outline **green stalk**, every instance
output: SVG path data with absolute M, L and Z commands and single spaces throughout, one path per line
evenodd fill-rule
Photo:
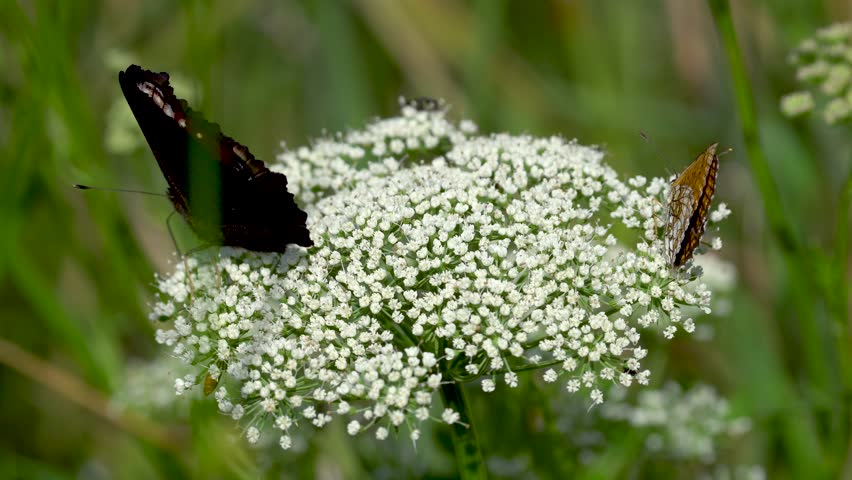
M 822 343 L 823 339 L 812 308 L 815 301 L 812 293 L 816 277 L 809 261 L 812 257 L 799 242 L 795 231 L 785 215 L 780 194 L 772 178 L 768 162 L 760 142 L 757 114 L 752 90 L 742 55 L 738 43 L 729 3 L 725 0 L 708 0 L 709 5 L 727 57 L 740 119 L 740 125 L 752 173 L 762 198 L 764 210 L 771 230 L 783 253 L 790 282 L 800 281 L 807 285 L 791 285 L 791 298 L 802 329 L 802 340 L 808 375 L 819 393 L 828 393 L 835 389 L 830 386 L 827 360 Z M 803 402 L 791 401 L 791 405 L 797 405 L 793 412 L 786 412 L 784 422 L 787 431 L 797 433 L 784 438 L 794 471 L 801 475 L 820 475 L 825 473 L 825 464 L 820 439 L 811 412 Z
M 752 172 L 757 183 L 764 203 L 764 209 L 769 221 L 770 228 L 786 254 L 798 254 L 801 250 L 792 228 L 786 219 L 780 195 L 772 178 L 768 163 L 760 143 L 757 117 L 752 90 L 738 44 L 729 6 L 727 0 L 709 0 L 714 19 L 719 30 L 728 59 L 741 122 L 741 128 Z
M 445 408 L 451 408 L 460 414 L 460 420 L 451 425 L 452 439 L 458 471 L 459 479 L 487 479 L 487 474 L 480 448 L 465 397 L 461 385 L 455 382 L 451 382 L 441 385 L 441 392 Z
M 771 229 L 780 246 L 787 265 L 790 282 L 801 278 L 803 282 L 812 281 L 818 278 L 806 260 L 808 256 L 799 243 L 792 227 L 785 217 L 780 195 L 772 178 L 766 157 L 760 142 L 757 117 L 752 90 L 738 43 L 729 6 L 727 0 L 708 0 L 728 57 L 744 142 L 751 168 L 763 201 L 764 210 Z M 794 287 L 791 294 L 802 331 L 804 355 L 809 376 L 814 384 L 821 390 L 829 391 L 829 374 L 822 340 L 814 314 L 807 287 L 799 288 Z
M 852 169 L 850 169 L 842 189 L 836 213 L 835 232 L 835 246 L 833 266 L 835 271 L 833 276 L 835 295 L 833 309 L 836 328 L 836 336 L 838 352 L 841 361 L 840 369 L 844 373 L 845 387 L 845 394 L 842 401 L 845 406 L 843 413 L 846 417 L 847 432 L 852 432 L 852 412 L 850 412 L 849 404 L 852 397 L 852 355 L 852 326 L 848 317 L 849 283 L 847 270 L 849 250 L 849 223 L 850 203 L 852 203 Z M 850 436 L 844 464 L 844 473 L 852 475 L 852 436 Z
M 847 376 L 852 375 L 852 333 L 847 312 L 848 306 L 849 283 L 847 270 L 849 250 L 849 223 L 850 203 L 852 203 L 852 169 L 850 169 L 842 189 L 836 214 L 834 248 L 835 246 L 833 265 L 836 270 L 833 276 L 833 286 L 836 293 L 834 301 L 835 321 L 840 335 L 841 341 L 846 343 L 845 349 L 840 351 L 841 355 L 845 352 L 845 365 L 847 369 Z M 852 392 L 852 386 L 847 383 L 847 393 Z

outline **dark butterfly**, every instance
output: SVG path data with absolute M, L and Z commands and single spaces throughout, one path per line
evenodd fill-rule
M 269 170 L 262 161 L 255 158 L 245 146 L 224 135 L 217 124 L 209 122 L 188 106 L 187 102 L 175 96 L 167 72 L 155 73 L 133 64 L 119 74 L 119 82 L 126 99 L 150 147 L 169 186 L 167 194 L 174 206 L 201 240 L 209 244 L 232 246 L 259 251 L 284 252 L 290 243 L 308 247 L 313 245 L 306 224 L 307 214 L 298 207 L 292 194 L 287 191 L 287 176 Z M 199 171 L 203 180 L 212 180 L 198 186 Z

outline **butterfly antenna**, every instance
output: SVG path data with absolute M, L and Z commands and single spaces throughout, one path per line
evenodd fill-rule
M 177 242 L 173 229 L 171 225 L 171 221 L 174 215 L 178 212 L 174 210 L 167 216 L 165 223 L 166 223 L 167 230 L 172 241 L 174 247 L 179 256 L 184 257 L 184 255 L 181 251 Z
M 74 184 L 73 188 L 80 190 L 91 190 L 124 193 L 130 193 L 147 195 L 161 197 L 168 197 L 168 195 L 160 193 L 128 189 L 118 189 L 114 188 L 90 186 L 81 184 Z M 183 256 L 177 242 L 170 222 L 176 211 L 173 210 L 166 219 L 166 226 L 171 239 L 176 251 L 182 256 Z
M 645 132 L 641 131 L 640 130 L 639 134 L 642 139 L 647 143 L 652 146 L 657 156 L 657 159 L 662 161 L 665 165 L 667 175 L 669 176 L 673 175 L 673 170 L 671 164 L 660 154 L 660 150 L 657 146 Z
M 194 299 L 194 290 L 188 264 L 186 259 L 186 255 L 182 253 L 179 247 L 171 225 L 171 220 L 177 211 L 172 211 L 166 219 L 166 224 L 169 235 L 176 250 L 183 261 L 185 274 L 189 282 L 190 298 L 191 303 Z M 92 186 L 80 184 L 74 184 L 73 188 L 80 190 L 92 190 L 113 192 L 122 193 L 130 193 L 147 195 L 161 197 L 169 197 L 166 194 L 128 189 L 122 189 L 103 187 Z
M 104 187 L 84 185 L 82 184 L 74 184 L 73 188 L 80 190 L 90 190 L 103 191 L 123 193 L 132 193 L 139 194 L 162 197 L 168 197 L 167 194 L 152 192 L 128 189 L 121 189 Z

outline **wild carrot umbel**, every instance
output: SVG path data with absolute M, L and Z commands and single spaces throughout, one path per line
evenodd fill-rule
M 473 123 L 451 124 L 441 111 L 420 111 L 404 106 L 402 115 L 280 155 L 276 168 L 286 172 L 299 203 L 306 208 L 315 248 L 294 248 L 283 254 L 260 254 L 229 248 L 190 259 L 188 273 L 178 264 L 173 274 L 159 280 L 160 300 L 153 306 L 152 317 L 171 319 L 157 334 L 157 339 L 187 361 L 223 377 L 214 395 L 222 411 L 253 426 L 269 422 L 279 429 L 281 447 L 290 447 L 290 431 L 309 423 L 319 428 L 340 416 L 351 435 L 369 431 L 381 440 L 402 426 L 415 441 L 422 421 L 431 420 L 470 427 L 460 386 L 476 379 L 487 392 L 518 385 L 518 371 L 546 368 L 543 379 L 587 395 L 591 405 L 602 403 L 607 386 L 647 384 L 652 372 L 643 366 L 642 332 L 653 329 L 669 337 L 695 328 L 693 315 L 709 311 L 710 291 L 695 278 L 696 268 L 671 269 L 663 248 L 660 218 L 670 182 L 660 178 L 633 177 L 624 182 L 604 161 L 602 151 L 558 138 L 477 134 Z M 186 276 L 193 278 L 195 300 L 188 302 Z M 710 222 L 721 220 L 730 212 L 722 203 Z M 441 388 L 448 404 L 438 409 L 433 400 Z M 616 223 L 630 234 L 618 239 L 612 231 Z M 249 431 L 249 440 L 258 440 L 258 428 Z

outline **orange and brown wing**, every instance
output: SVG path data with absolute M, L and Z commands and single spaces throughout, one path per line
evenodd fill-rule
M 706 178 L 697 203 L 697 207 L 691 216 L 690 223 L 682 242 L 680 250 L 676 256 L 674 266 L 680 266 L 687 262 L 692 256 L 694 251 L 699 245 L 705 229 L 711 203 L 715 191 L 716 183 L 716 177 L 718 170 L 718 156 L 713 155 L 711 160 Z
M 710 206 L 715 189 L 718 166 L 718 157 L 715 152 L 718 144 L 713 143 L 679 176 L 673 182 L 669 199 L 669 212 L 666 231 L 666 253 L 672 267 L 679 267 L 688 261 L 699 244 L 704 231 Z
M 669 195 L 668 201 L 666 225 L 665 240 L 665 252 L 670 265 L 674 265 L 679 251 L 688 229 L 692 213 L 695 209 L 696 202 L 692 188 L 686 185 L 672 185 Z

